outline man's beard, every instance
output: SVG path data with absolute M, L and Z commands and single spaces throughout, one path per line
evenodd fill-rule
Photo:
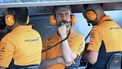
M 67 27 L 71 26 L 71 23 L 65 20 L 63 20 L 59 22 L 58 25 L 59 26 L 65 25 Z

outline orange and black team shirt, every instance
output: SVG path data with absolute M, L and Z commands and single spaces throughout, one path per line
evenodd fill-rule
M 71 32 L 68 38 L 68 41 L 69 45 L 73 52 L 74 52 L 78 55 L 82 54 L 80 53 L 83 52 L 85 44 L 84 37 L 80 35 L 72 30 L 71 31 Z M 62 47 L 61 43 L 59 44 L 53 48 L 50 49 L 45 52 L 43 52 L 42 56 L 42 60 L 44 60 L 52 58 L 62 57 L 62 48 L 60 47 Z M 53 46 L 55 44 L 61 41 L 61 39 L 59 35 L 57 34 L 56 34 L 51 37 L 43 41 L 43 49 L 47 47 Z M 61 63 L 57 63 L 59 64 L 56 64 L 46 69 L 65 69 L 65 65 Z
M 30 26 L 20 26 L 16 27 L 16 28 L 6 35 L 5 36 L 1 41 L 0 46 L 0 66 L 7 67 L 8 67 L 13 57 L 14 63 L 16 65 L 23 66 L 36 64 L 40 64 L 41 60 L 41 56 L 40 56 L 42 48 L 42 41 L 40 36 L 38 32 L 32 29 L 32 26 L 28 25 Z
M 104 42 L 105 46 L 106 52 L 111 52 L 122 51 L 122 30 L 120 26 L 113 21 L 109 19 L 111 18 L 108 16 L 106 16 L 102 18 L 99 22 L 97 26 L 92 29 L 90 36 L 90 43 L 88 47 L 88 51 L 89 50 L 93 51 L 98 52 L 102 43 L 102 40 Z

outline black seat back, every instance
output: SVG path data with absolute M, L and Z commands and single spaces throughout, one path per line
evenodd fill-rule
M 122 53 L 114 53 L 110 58 L 107 64 L 107 69 L 121 69 L 122 57 Z

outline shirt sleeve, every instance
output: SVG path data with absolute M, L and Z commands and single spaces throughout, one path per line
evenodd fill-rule
M 101 45 L 102 39 L 102 35 L 97 29 L 93 29 L 90 34 L 90 42 L 88 46 L 87 50 L 89 50 L 93 51 L 98 52 Z
M 8 67 L 12 59 L 14 52 L 15 49 L 14 44 L 15 43 L 11 42 L 13 41 L 7 38 L 3 38 L 1 41 L 0 46 L 0 66 L 7 67 Z
M 73 43 L 70 43 L 71 48 L 73 52 L 74 52 L 78 55 L 79 55 L 84 51 L 85 43 L 84 37 L 81 37 L 81 35 L 79 35 L 70 39 L 73 40 L 71 42 Z

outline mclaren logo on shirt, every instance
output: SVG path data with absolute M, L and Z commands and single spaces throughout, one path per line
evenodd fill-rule
M 110 27 L 110 30 L 121 29 L 118 27 Z
M 39 36 L 38 38 L 32 39 L 26 39 L 25 42 L 31 42 L 38 41 L 39 40 Z

